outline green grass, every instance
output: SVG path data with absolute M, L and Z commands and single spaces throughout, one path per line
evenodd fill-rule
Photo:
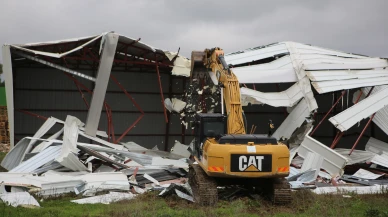
M 128 216 L 158 216 L 162 217 L 177 216 L 209 216 L 213 217 L 236 216 L 246 217 L 253 216 L 296 217 L 294 216 L 306 217 L 317 216 L 334 217 L 341 216 L 368 217 L 372 216 L 381 217 L 388 217 L 388 191 L 382 194 L 370 195 L 359 195 L 351 194 L 351 198 L 345 198 L 341 195 L 316 195 L 308 191 L 297 191 L 292 193 L 292 204 L 285 206 L 275 206 L 265 200 L 252 200 L 248 198 L 243 198 L 232 201 L 220 201 L 216 206 L 210 207 L 201 207 L 195 204 L 179 198 L 175 195 L 165 198 L 158 197 L 156 192 L 150 192 L 128 201 L 122 201 L 108 205 L 101 204 L 87 205 L 81 205 L 70 202 L 70 200 L 81 198 L 74 195 L 67 195 L 59 198 L 45 199 L 37 199 L 42 207 L 33 209 L 20 207 L 15 208 L 0 202 L 0 217 L 28 216 L 49 217 L 57 217 L 80 216 L 88 217 L 97 216 L 119 217 Z M 0 152 L 0 162 L 6 154 Z
M 232 201 L 220 201 L 215 207 L 201 207 L 196 204 L 183 200 L 174 195 L 166 198 L 159 197 L 154 191 L 137 197 L 136 199 L 114 203 L 109 205 L 100 204 L 90 205 L 80 205 L 69 202 L 76 197 L 67 196 L 57 199 L 47 199 L 40 202 L 41 208 L 32 209 L 19 207 L 15 209 L 0 202 L 0 216 L 8 217 L 19 216 L 59 217 L 66 216 L 107 216 L 111 217 L 132 216 L 209 216 L 213 217 L 222 216 L 274 216 L 278 217 L 285 216 L 303 216 L 307 217 L 314 216 L 371 216 L 388 217 L 388 210 L 387 205 L 388 197 L 388 193 L 375 195 L 354 195 L 350 198 L 345 198 L 340 195 L 315 195 L 308 191 L 298 191 L 293 194 L 293 200 L 292 204 L 285 206 L 275 206 L 264 200 L 252 200 L 247 198 L 243 198 Z

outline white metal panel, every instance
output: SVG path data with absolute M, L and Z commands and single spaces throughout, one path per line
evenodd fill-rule
M 382 130 L 388 135 L 388 107 L 386 106 L 378 111 L 375 116 L 373 120 L 374 123 Z M 375 86 L 372 92 L 372 94 L 373 94 L 379 91 L 388 87 L 388 85 L 383 85 L 385 86 Z M 371 87 L 366 87 L 362 89 L 362 90 L 365 95 L 369 92 Z
M 75 187 L 81 185 L 85 183 L 81 180 L 66 180 L 68 181 L 53 182 L 47 183 L 43 183 L 40 191 L 38 194 L 41 196 L 58 196 L 62 194 L 67 193 L 74 192 Z
M 279 140 L 281 138 L 285 138 L 289 139 L 294 131 L 296 130 L 296 128 L 300 127 L 302 124 L 310 114 L 307 104 L 305 100 L 306 99 L 302 99 L 296 106 L 292 111 L 277 129 L 272 136 Z
M 32 53 L 49 57 L 58 58 L 60 58 L 74 52 L 79 50 L 87 46 L 102 37 L 102 35 L 98 35 L 87 42 L 73 49 L 63 53 L 54 53 L 39 51 L 34 50 L 26 48 L 24 47 L 27 45 L 23 45 L 23 47 L 15 45 L 10 45 L 14 48 L 28 52 Z M 64 41 L 58 41 L 55 43 L 52 44 L 63 43 L 64 43 Z M 51 43 L 53 42 L 48 42 Z M 71 40 L 70 38 L 69 40 Z M 79 41 L 78 39 L 77 41 Z M 38 43 L 37 45 L 39 45 Z
M 364 163 L 371 160 L 376 154 L 369 151 L 357 150 L 353 150 L 352 154 L 350 156 L 349 154 L 351 150 L 352 149 L 342 149 L 336 148 L 335 151 L 348 159 L 347 165 L 350 165 L 360 163 Z
M 42 151 L 53 144 L 53 143 L 54 142 L 49 140 L 54 140 L 56 139 L 63 133 L 64 129 L 63 127 L 62 129 L 48 138 L 49 139 L 46 139 L 50 141 L 44 141 L 42 142 L 34 148 L 31 152 L 32 153 L 37 153 Z
M 328 55 L 345 57 L 360 58 L 367 58 L 367 57 L 359 55 L 351 54 L 340 51 L 333 50 L 331 49 L 323 48 L 315 46 L 308 45 L 300 43 L 297 43 L 293 42 L 299 51 L 304 54 L 319 54 Z M 291 43 L 289 42 L 284 42 L 287 43 Z
M 311 130 L 310 130 L 305 137 L 305 138 L 299 148 L 298 153 L 301 157 L 305 158 L 307 157 L 307 153 L 310 152 L 317 153 L 324 157 L 324 160 L 322 165 L 322 169 L 326 170 L 329 174 L 333 176 L 338 175 L 342 175 L 343 173 L 343 167 L 346 165 L 347 159 L 340 154 L 331 149 L 325 145 L 316 140 L 309 136 Z
M 388 168 L 388 153 L 384 152 L 382 153 L 384 154 L 379 155 L 375 155 L 371 160 L 371 162 L 384 167 Z
M 352 193 L 359 194 L 380 194 L 386 191 L 386 186 L 384 185 L 377 185 L 373 186 L 347 186 L 327 187 L 320 187 L 313 190 L 312 191 L 317 194 L 331 194 L 329 193 L 336 194 Z
M 244 106 L 249 104 L 247 103 L 256 104 L 267 104 L 271 106 L 278 107 L 291 107 L 297 103 L 303 96 L 301 89 L 298 84 L 294 84 L 294 85 L 287 89 L 287 90 L 280 92 L 265 93 L 247 88 L 242 87 L 240 90 L 241 90 L 241 97 L 242 105 Z
M 308 152 L 306 157 L 305 158 L 301 168 L 301 172 L 305 172 L 306 171 L 311 170 L 315 171 L 314 175 L 312 179 L 313 180 L 315 180 L 317 177 L 321 167 L 322 167 L 323 162 L 324 158 L 320 154 L 312 152 Z
M 327 81 L 317 82 L 311 82 L 311 83 L 314 87 L 320 94 L 330 92 L 347 89 L 353 89 L 363 87 L 382 85 L 388 84 L 388 77 L 380 77 L 378 78 L 370 78 L 360 79 L 338 80 Z
M 267 58 L 270 57 L 281 54 L 288 53 L 288 51 L 285 45 L 286 44 L 282 44 L 278 43 L 276 44 L 261 48 L 241 51 L 235 53 L 227 54 L 225 55 L 225 59 L 228 64 L 235 65 L 244 63 L 248 63 L 254 61 Z
M 126 193 L 112 192 L 108 193 L 110 194 L 101 195 L 93 197 L 91 197 L 75 200 L 71 200 L 71 202 L 79 204 L 97 204 L 95 203 L 109 204 L 112 202 L 116 202 L 122 200 L 129 200 L 134 198 L 135 196 L 134 194 L 130 193 Z
M 305 70 L 319 70 L 338 69 L 366 69 L 387 67 L 388 63 L 386 60 L 378 59 L 380 61 L 374 60 L 370 60 L 369 62 L 365 61 L 366 62 L 348 63 L 309 63 L 305 63 Z
M 372 137 L 370 137 L 366 145 L 365 146 L 365 150 L 371 152 L 378 154 L 382 154 L 383 152 L 387 152 L 388 154 L 388 143 L 386 143 L 382 141 L 376 139 Z
M 329 119 L 330 122 L 337 128 L 343 132 L 353 126 L 360 121 L 370 116 L 374 113 L 383 108 L 383 107 L 388 105 L 388 86 L 371 95 L 365 99 L 342 112 Z
M 380 69 L 382 70 L 341 70 L 319 71 L 310 71 L 306 72 L 307 75 L 311 81 L 324 81 L 339 80 L 360 79 L 370 78 L 381 77 L 388 77 L 388 70 L 384 70 Z
M 240 83 L 274 83 L 293 82 L 297 82 L 298 80 L 295 73 L 291 63 L 291 60 L 289 55 L 282 57 L 269 63 L 255 65 L 242 67 L 233 68 L 233 72 L 238 78 Z
M 60 154 L 61 150 L 61 146 L 51 146 L 26 161 L 22 162 L 21 164 L 9 171 L 10 172 L 23 173 L 32 172 L 36 169 L 53 160 Z
M 245 84 L 254 83 L 280 83 L 293 82 L 297 82 L 298 80 L 295 73 L 293 68 L 285 69 L 281 69 L 261 70 L 257 70 L 253 68 L 248 68 L 244 69 L 240 68 L 235 68 L 234 67 L 233 72 L 237 77 L 240 83 L 247 83 Z
M 382 174 L 375 174 L 369 171 L 363 169 L 359 169 L 356 173 L 353 174 L 353 176 L 365 179 L 376 179 L 384 175 Z
M 113 33 L 109 33 L 104 36 L 105 39 L 98 69 L 97 74 L 96 82 L 91 101 L 87 117 L 85 128 L 85 133 L 91 136 L 96 136 L 96 132 L 99 124 L 101 113 L 109 80 L 110 75 L 116 51 L 116 48 L 118 43 L 119 35 Z
M 37 202 L 35 198 L 31 196 L 28 192 L 14 192 L 16 193 L 12 193 L 0 194 L 0 199 L 6 203 L 14 207 L 16 207 L 20 205 L 30 205 L 40 207 L 39 203 Z
M 10 143 L 11 150 L 14 146 L 14 132 L 15 134 L 14 128 L 15 124 L 14 123 L 14 112 L 13 81 L 13 77 L 12 64 L 10 47 L 9 45 L 5 45 L 2 49 L 3 63 L 3 71 L 5 78 L 6 97 L 7 105 L 8 119 L 9 123 Z

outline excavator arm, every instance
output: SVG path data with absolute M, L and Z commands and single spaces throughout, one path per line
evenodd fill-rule
M 241 102 L 240 90 L 240 86 L 238 80 L 236 76 L 229 67 L 226 62 L 224 58 L 224 53 L 222 49 L 218 48 L 214 48 L 212 49 L 207 49 L 203 52 L 193 52 L 192 57 L 192 72 L 195 65 L 203 64 L 204 68 L 205 70 L 209 71 L 211 77 L 217 81 L 219 85 L 223 88 L 223 99 L 225 103 L 226 110 L 227 116 L 227 134 L 246 134 L 245 125 L 243 117 L 243 112 Z M 196 69 L 203 67 L 197 67 L 196 65 Z

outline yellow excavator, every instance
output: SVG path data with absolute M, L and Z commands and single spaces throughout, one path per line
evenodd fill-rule
M 218 200 L 217 186 L 243 186 L 266 196 L 276 204 L 288 204 L 291 200 L 290 187 L 285 179 L 289 174 L 289 151 L 286 145 L 279 142 L 269 135 L 253 134 L 246 134 L 246 125 L 243 113 L 240 96 L 240 85 L 237 78 L 225 61 L 223 49 L 215 48 L 202 51 L 192 51 L 191 76 L 208 73 L 213 82 L 220 85 L 226 109 L 226 115 L 213 113 L 198 113 L 195 118 L 195 140 L 193 150 L 195 162 L 190 164 L 188 177 L 195 201 L 206 206 L 215 205 Z M 271 122 L 269 127 L 273 128 Z

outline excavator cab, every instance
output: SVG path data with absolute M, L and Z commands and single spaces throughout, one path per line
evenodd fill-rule
M 226 125 L 227 117 L 224 115 L 217 113 L 200 113 L 196 115 L 195 120 L 195 132 L 194 154 L 198 159 L 202 159 L 202 153 L 203 145 L 206 139 L 209 138 L 215 138 L 219 137 L 224 134 L 226 134 L 227 129 Z

